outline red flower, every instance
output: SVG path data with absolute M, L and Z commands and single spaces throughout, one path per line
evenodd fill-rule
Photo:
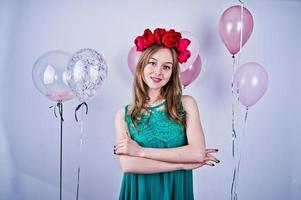
M 191 54 L 189 50 L 185 50 L 185 51 L 178 53 L 177 57 L 180 64 L 181 64 L 187 61 L 188 59 L 191 55 Z
M 155 38 L 152 32 L 148 29 L 147 29 L 144 31 L 144 35 L 143 33 L 142 38 L 144 39 L 143 44 L 144 48 L 148 48 L 149 47 L 155 42 Z
M 163 35 L 167 32 L 166 31 L 165 29 L 157 28 L 156 30 L 155 28 L 154 34 L 154 38 L 155 36 L 156 43 L 161 45 L 162 43 L 162 39 Z
M 138 36 L 135 40 L 136 48 L 137 46 L 136 50 L 139 51 L 143 51 L 144 49 L 143 41 L 144 41 L 142 37 L 140 36 Z
M 170 29 L 172 30 L 167 31 L 162 38 L 162 44 L 168 48 L 173 48 L 177 46 L 179 39 L 180 41 L 181 35 L 178 31 L 177 33 L 174 29 Z
M 157 28 L 156 30 L 155 28 L 154 34 L 149 30 L 151 29 L 145 29 L 145 30 L 142 36 L 138 36 L 135 40 L 136 48 L 137 46 L 137 51 L 142 51 L 147 48 L 155 44 L 161 45 L 167 48 L 173 48 L 176 50 L 178 61 L 181 64 L 187 61 L 187 60 L 191 55 L 190 51 L 186 48 L 190 45 L 191 41 L 185 38 L 181 38 L 181 34 L 173 29 L 168 30 L 167 32 L 166 30 L 161 28 Z
M 190 40 L 183 38 L 184 39 L 180 39 L 177 46 L 177 50 L 181 52 L 185 51 L 186 49 L 187 51 L 187 48 L 191 42 Z

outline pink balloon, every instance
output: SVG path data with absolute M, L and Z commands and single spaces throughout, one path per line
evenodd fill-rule
M 181 64 L 180 65 L 181 72 L 182 72 L 188 69 L 194 63 L 196 59 L 199 54 L 199 41 L 197 37 L 196 37 L 191 33 L 187 31 L 180 31 L 182 38 L 185 38 L 190 40 L 191 42 L 188 47 L 187 49 L 190 51 L 191 55 L 185 63 Z
M 185 89 L 186 85 L 187 86 L 197 78 L 200 73 L 201 69 L 201 59 L 199 55 L 198 55 L 194 62 L 189 68 L 184 71 L 180 73 L 180 78 L 181 82 Z
M 234 55 L 238 52 L 239 52 L 240 48 L 241 29 L 243 29 L 242 36 L 242 47 L 246 43 L 250 36 L 252 32 L 253 28 L 253 18 L 250 12 L 247 8 L 243 7 L 243 23 L 241 23 L 241 12 L 242 10 L 240 5 L 236 5 L 229 8 L 223 13 L 220 19 L 219 26 L 219 33 L 225 45 L 231 54 Z
M 130 70 L 133 73 L 131 74 L 135 74 L 136 66 L 140 57 L 141 53 L 141 52 L 136 51 L 136 46 L 133 46 L 130 50 L 128 54 L 128 66 Z
M 268 75 L 264 68 L 259 64 L 254 62 L 248 62 L 239 67 L 236 72 L 235 72 L 233 81 L 235 94 L 237 90 L 238 92 L 240 101 L 244 106 L 249 107 L 255 104 L 264 94 L 267 89 L 268 83 Z

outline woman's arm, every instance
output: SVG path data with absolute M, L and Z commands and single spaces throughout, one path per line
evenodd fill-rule
M 128 173 L 146 174 L 155 173 L 159 173 L 163 172 L 174 171 L 184 169 L 184 165 L 183 167 L 182 164 L 178 163 L 171 163 L 154 160 L 144 158 L 128 156 L 124 155 L 117 155 L 122 171 Z
M 204 164 L 201 163 L 196 163 L 188 165 L 189 164 L 185 165 L 178 163 L 171 163 L 154 160 L 149 159 L 145 158 L 135 157 L 124 155 L 117 155 L 121 168 L 123 172 L 138 173 L 142 174 L 155 173 L 165 172 L 169 171 L 173 171 L 183 169 L 192 169 L 200 167 Z M 124 110 L 122 109 L 117 112 L 115 119 L 116 138 L 116 142 L 120 141 L 121 140 L 126 137 L 126 133 L 128 130 L 127 126 L 124 120 Z
M 180 170 L 191 170 L 199 168 L 205 165 L 212 166 L 216 166 L 212 163 L 217 161 L 211 159 L 210 158 L 211 162 L 207 161 L 202 163 L 171 163 L 154 160 L 137 157 L 128 156 L 124 155 L 119 155 L 118 157 L 119 161 L 121 164 L 122 171 L 127 173 L 146 174 L 157 173 L 173 171 Z
M 205 141 L 203 131 L 200 120 L 199 113 L 197 105 L 195 101 L 192 97 L 188 96 L 183 96 L 182 100 L 184 108 L 186 112 L 186 122 L 187 126 L 186 131 L 188 142 L 188 144 L 184 146 L 173 148 L 142 148 L 134 141 L 128 136 L 122 139 L 121 142 L 117 143 L 116 152 L 126 154 L 132 156 L 136 156 L 156 160 L 167 162 L 180 163 L 193 163 L 197 162 L 200 163 L 205 161 Z

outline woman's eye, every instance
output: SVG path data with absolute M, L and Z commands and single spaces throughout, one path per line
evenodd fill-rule
M 163 66 L 163 69 L 166 70 L 172 69 L 171 68 L 171 67 L 167 65 Z
M 151 61 L 148 63 L 152 66 L 155 66 L 157 64 L 155 62 Z

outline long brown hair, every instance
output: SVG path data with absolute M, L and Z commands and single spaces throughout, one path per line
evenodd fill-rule
M 181 106 L 182 89 L 179 77 L 179 64 L 177 59 L 177 55 L 174 49 L 169 49 L 171 52 L 173 61 L 172 68 L 172 73 L 170 79 L 161 89 L 160 94 L 163 99 L 166 99 L 166 110 L 168 115 L 170 119 L 181 124 L 186 128 L 186 116 L 184 110 Z M 148 95 L 148 87 L 144 80 L 144 69 L 148 63 L 151 56 L 159 50 L 166 47 L 161 46 L 155 44 L 148 48 L 143 51 L 137 64 L 136 69 L 133 86 L 133 90 L 134 100 L 133 104 L 129 110 L 130 115 L 131 113 L 131 118 L 136 126 L 137 119 L 141 118 L 142 112 L 149 112 L 145 104 L 150 99 Z

